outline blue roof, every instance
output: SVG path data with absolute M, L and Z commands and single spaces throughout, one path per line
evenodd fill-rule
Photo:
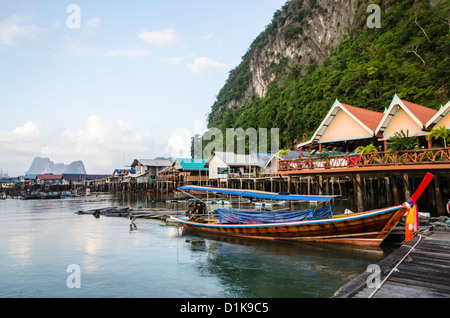
M 0 182 L 3 183 L 9 183 L 14 181 L 15 183 L 16 178 L 12 177 L 3 177 L 5 178 L 0 178 Z
M 136 173 L 135 172 L 135 169 L 115 169 L 115 172 L 118 174 L 124 173 L 128 173 L 128 172 L 132 174 Z
M 252 190 L 228 189 L 220 188 L 216 188 L 197 186 L 182 186 L 177 189 L 186 190 L 207 191 L 212 192 L 228 194 L 240 196 L 263 198 L 273 200 L 279 200 L 302 201 L 330 201 L 333 199 L 346 199 L 346 197 L 338 195 L 321 196 L 309 195 L 287 195 L 268 192 Z
M 37 174 L 25 174 L 27 175 L 21 176 L 21 177 L 26 180 L 31 180 L 36 179 Z
M 268 153 L 253 153 L 254 156 L 259 160 L 263 167 L 268 163 L 273 155 L 274 154 Z
M 181 166 L 183 170 L 202 170 L 207 172 L 208 168 L 204 168 L 205 163 L 206 165 L 207 159 L 203 159 L 183 158 L 176 158 L 176 160 Z

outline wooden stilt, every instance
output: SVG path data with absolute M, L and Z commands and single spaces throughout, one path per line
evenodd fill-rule
M 445 203 L 444 201 L 443 203 L 442 191 L 439 184 L 440 180 L 440 178 L 437 173 L 436 173 L 434 177 L 434 184 L 435 192 L 436 208 L 439 216 L 442 216 L 446 214 Z
M 404 185 L 404 196 L 403 200 L 406 200 L 411 197 L 411 192 L 410 188 L 409 175 L 407 172 L 404 172 L 401 174 Z
M 356 198 L 356 204 L 358 211 L 364 211 L 365 207 L 364 200 L 364 188 L 362 183 L 363 181 L 360 174 L 356 174 L 355 180 L 356 182 L 355 196 Z
M 398 191 L 398 187 L 396 178 L 393 174 L 392 176 L 392 183 L 393 197 L 394 203 L 395 205 L 400 204 L 402 200 L 400 199 Z

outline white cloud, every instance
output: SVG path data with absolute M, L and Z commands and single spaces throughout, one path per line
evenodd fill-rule
M 190 155 L 190 137 L 192 133 L 186 128 L 174 129 L 169 138 L 157 138 L 145 128 L 141 129 L 131 120 L 108 120 L 96 115 L 89 115 L 83 124 L 73 127 L 42 127 L 31 121 L 10 130 L 0 131 L 0 169 L 8 172 L 10 176 L 16 176 L 24 174 L 29 167 L 34 157 L 38 156 L 50 158 L 54 162 L 70 163 L 77 160 L 82 160 L 88 173 L 92 174 L 101 173 L 112 173 L 113 169 L 123 167 L 123 155 L 125 154 L 125 165 L 130 165 L 134 158 L 153 158 L 159 156 L 185 157 Z
M 167 30 L 159 31 L 147 31 L 143 30 L 138 36 L 138 37 L 146 42 L 153 44 L 160 48 L 168 47 L 178 42 L 176 31 L 172 29 L 165 29 Z
M 100 26 L 101 20 L 99 17 L 95 17 L 91 18 L 84 23 L 82 27 L 86 27 L 90 30 L 94 29 Z
M 211 34 L 208 34 L 204 36 L 201 37 L 204 39 L 210 39 L 214 37 L 214 33 L 209 33 Z
M 199 74 L 207 72 L 216 72 L 228 67 L 228 65 L 220 63 L 219 63 L 213 59 L 212 59 L 205 57 L 200 57 L 195 59 L 193 63 L 188 63 L 187 66 L 189 70 L 195 73 Z
M 92 38 L 95 36 L 96 30 L 100 25 L 102 20 L 98 17 L 93 17 L 91 18 L 90 18 L 84 22 L 82 21 L 80 27 L 79 38 L 84 40 L 87 39 Z
M 37 124 L 31 121 L 30 120 L 22 126 L 14 128 L 13 135 L 14 136 L 20 140 L 20 139 L 24 139 L 33 138 L 39 137 L 40 133 L 40 131 Z
M 12 130 L 0 131 L 0 169 L 4 171 L 8 171 L 10 176 L 16 176 L 23 173 L 29 167 L 21 167 L 30 164 L 33 157 L 29 158 L 35 153 L 39 153 L 40 149 L 39 141 L 42 135 L 42 130 L 36 123 L 29 121 L 21 126 L 19 126 Z
M 62 48 L 64 52 L 71 55 L 75 55 L 81 57 L 95 56 L 96 55 L 102 54 L 97 47 L 88 42 L 92 42 L 95 37 L 95 30 L 99 27 L 101 23 L 101 19 L 98 17 L 93 17 L 81 23 L 80 31 L 73 32 L 71 29 L 68 34 L 62 35 L 63 42 L 62 44 Z M 53 55 L 58 56 L 59 54 Z
M 72 43 L 68 42 L 70 43 L 65 43 L 63 46 L 64 50 L 66 53 L 75 55 L 81 57 L 93 56 L 98 54 L 98 50 L 96 48 L 92 47 L 79 43 Z
M 183 57 L 164 57 L 166 58 L 162 58 L 161 61 L 167 63 L 172 64 L 176 65 L 174 64 L 179 64 L 183 59 Z
M 32 141 L 40 136 L 41 132 L 36 123 L 32 122 L 33 121 L 29 121 L 22 126 L 17 127 L 11 131 L 0 131 L 0 142 L 3 143 L 15 144 L 21 142 Z
M 142 130 L 137 127 L 133 121 L 128 121 L 118 120 L 114 122 L 108 121 L 96 115 L 92 115 L 87 118 L 86 126 L 75 129 L 66 129 L 62 135 L 62 142 L 58 142 L 57 147 L 60 153 L 69 153 L 73 159 L 66 158 L 65 161 L 81 159 L 84 163 L 88 173 L 110 173 L 116 168 L 121 168 L 123 163 L 123 155 L 125 152 L 125 165 L 131 164 L 131 160 L 139 157 L 144 158 L 152 158 L 160 155 L 164 155 L 164 147 L 166 143 L 157 144 L 152 134 L 148 131 Z
M 167 143 L 166 152 L 169 153 L 173 157 L 190 157 L 191 133 L 188 129 L 184 128 L 177 128 L 172 131 L 171 135 L 168 139 Z
M 135 49 L 116 49 L 106 53 L 107 56 L 118 57 L 123 56 L 131 58 L 137 58 L 141 57 L 150 56 L 152 52 L 151 51 L 146 49 L 137 48 Z
M 45 30 L 40 28 L 33 24 L 25 24 L 30 19 L 15 14 L 11 14 L 13 15 L 8 16 L 4 21 L 0 22 L 0 45 L 12 46 L 31 45 L 33 46 L 41 44 L 43 42 L 42 37 L 44 34 Z

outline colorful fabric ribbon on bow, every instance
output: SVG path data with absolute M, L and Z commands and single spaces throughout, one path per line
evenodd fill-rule
M 415 202 L 410 199 L 403 204 L 403 205 L 408 211 L 408 213 L 406 217 L 405 230 L 405 242 L 408 242 L 413 236 L 413 231 L 417 231 L 419 223 L 418 210 L 418 208 Z

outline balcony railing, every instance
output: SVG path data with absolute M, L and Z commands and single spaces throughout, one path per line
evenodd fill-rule
M 365 167 L 386 166 L 411 165 L 434 164 L 450 163 L 450 147 L 445 148 L 438 148 L 414 150 L 373 152 L 362 155 L 356 154 L 332 155 L 320 157 L 305 157 L 294 159 L 284 160 L 280 160 L 278 170 L 281 171 L 290 171 L 339 168 Z
M 180 176 L 174 175 L 159 175 L 157 179 L 155 180 L 160 181 L 178 181 L 184 179 Z
M 161 175 L 156 179 L 159 181 L 180 181 L 180 182 L 184 181 L 193 182 L 202 181 L 206 181 L 210 178 L 206 175 L 199 176 L 197 175 L 193 176 L 177 175 Z
M 184 176 L 184 181 L 192 182 L 201 181 L 206 181 L 210 178 L 208 176 L 202 175 L 204 176 L 200 176 L 196 175 L 198 176 Z

